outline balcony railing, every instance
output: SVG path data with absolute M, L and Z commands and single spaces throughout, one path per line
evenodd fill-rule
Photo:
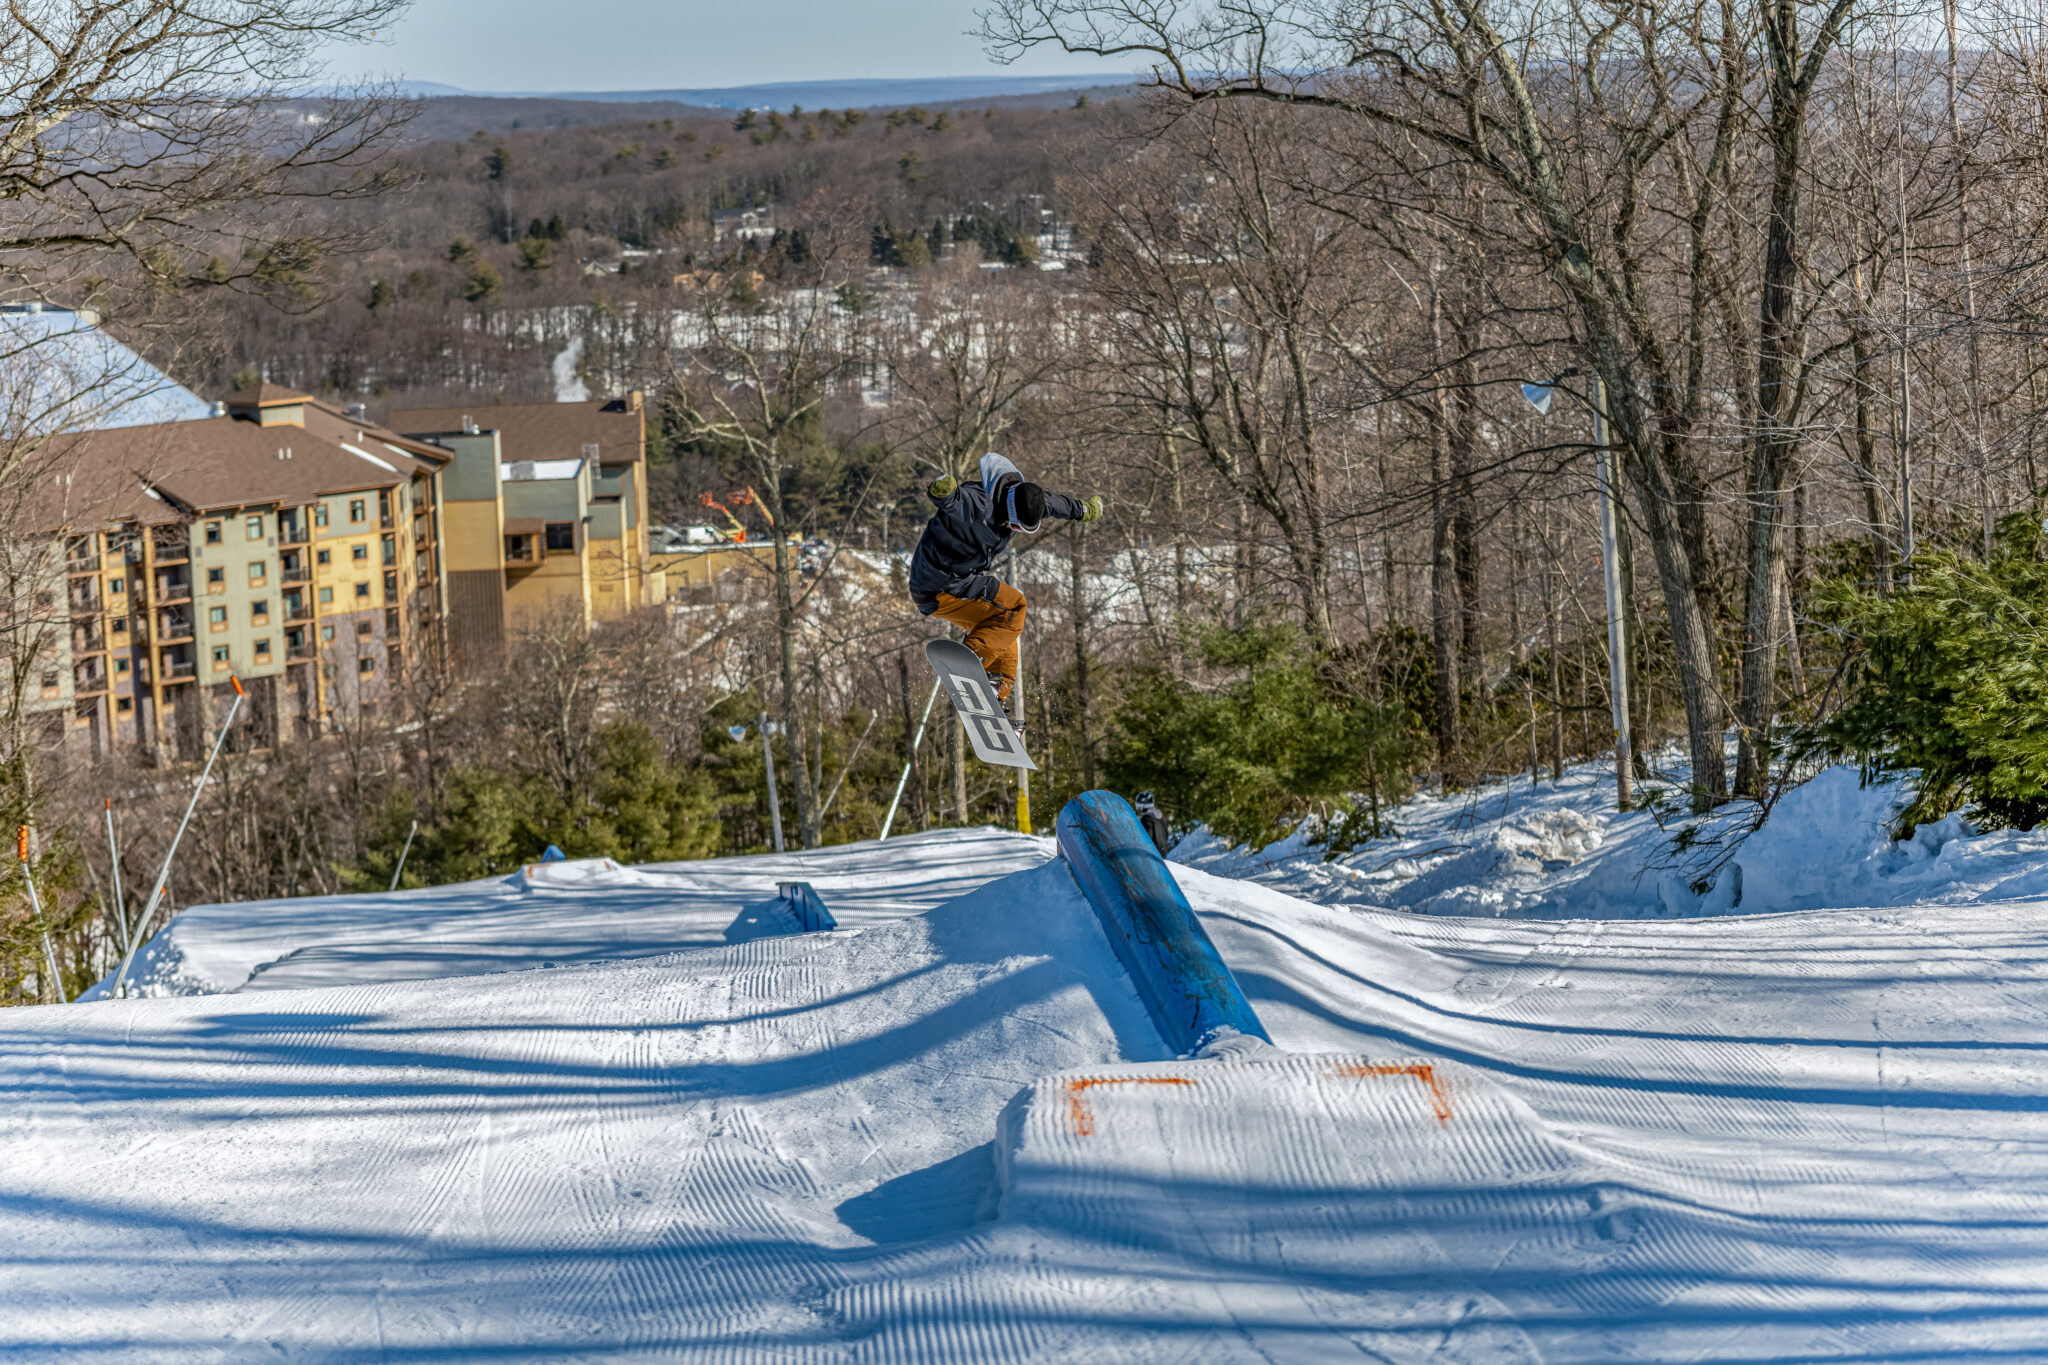
M 283 546 L 308 544 L 310 539 L 310 529 L 302 523 L 288 522 L 281 520 L 279 524 L 278 543 Z
M 311 604 L 303 601 L 295 602 L 288 601 L 284 604 L 283 620 L 287 622 L 307 622 L 315 619 Z
M 312 579 L 312 574 L 309 568 L 303 565 L 285 565 L 280 572 L 281 582 L 285 584 L 301 584 L 310 583 Z
M 100 611 L 101 603 L 97 579 L 87 579 L 71 583 L 68 594 L 71 612 L 75 615 Z
M 89 663 L 77 665 L 74 671 L 74 693 L 79 696 L 96 695 L 107 690 L 107 675 L 104 668 L 97 659 Z
M 318 657 L 318 647 L 314 644 L 309 642 L 301 644 L 288 645 L 285 651 L 285 656 L 288 661 L 308 661 Z
M 159 528 L 152 532 L 155 559 L 159 564 L 189 559 L 189 538 L 182 528 L 172 531 Z
M 96 622 L 88 622 L 83 624 L 75 625 L 72 630 L 72 652 L 76 655 L 91 654 L 103 651 L 105 647 L 105 640 Z
M 192 637 L 194 626 L 193 619 L 189 614 L 180 612 L 164 612 L 159 615 L 157 631 L 159 640 L 188 639 Z
M 159 668 L 159 679 L 165 683 L 190 680 L 196 676 L 196 661 L 164 661 Z
M 158 605 L 187 601 L 191 599 L 191 580 L 181 575 L 158 574 L 155 581 L 153 597 Z

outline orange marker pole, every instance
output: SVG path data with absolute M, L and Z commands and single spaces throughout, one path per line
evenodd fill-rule
M 175 855 L 220 751 L 246 695 L 238 677 L 231 675 L 230 681 L 236 697 L 213 745 L 208 759 L 175 834 L 116 977 L 112 994 L 120 998 L 125 992 L 125 979 L 151 920 L 163 897 Z

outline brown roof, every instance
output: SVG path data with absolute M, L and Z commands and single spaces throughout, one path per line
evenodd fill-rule
M 252 389 L 240 390 L 226 395 L 223 400 L 229 407 L 257 407 L 315 401 L 310 396 L 288 388 L 265 382 Z
M 462 431 L 464 417 L 473 420 L 480 429 L 500 432 L 500 458 L 506 462 L 582 458 L 586 444 L 597 444 L 600 464 L 618 464 L 639 461 L 643 454 L 642 411 L 629 400 L 592 400 L 586 402 L 478 405 L 399 410 L 390 414 L 388 425 L 396 430 L 421 436 Z
M 445 463 L 446 455 L 372 424 L 353 422 L 308 399 L 307 425 L 266 426 L 228 416 L 101 430 L 69 438 L 51 456 L 56 473 L 41 518 L 47 526 L 83 527 L 130 519 L 151 523 L 212 511 L 275 503 L 290 506 L 333 494 L 390 487 Z

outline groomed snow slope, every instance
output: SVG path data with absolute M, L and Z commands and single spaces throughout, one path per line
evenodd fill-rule
M 2048 1348 L 2048 902 L 2029 900 L 1653 922 L 1467 920 L 1324 907 L 1182 867 L 1179 879 L 1279 1046 L 1203 1061 L 1169 1061 L 1063 866 L 1013 873 L 932 912 L 834 934 L 770 938 L 656 957 L 463 979 L 7 1011 L 0 1023 L 0 1335 L 17 1359 L 1184 1361 L 2042 1360 Z M 600 916 L 610 891 L 593 888 L 561 911 Z M 810 854 L 816 873 L 875 852 Z
M 1052 843 L 991 829 L 904 835 L 891 842 L 850 845 L 826 855 L 795 853 L 620 868 L 603 859 L 532 865 L 510 876 L 391 894 L 344 895 L 191 907 L 180 914 L 139 953 L 128 982 L 130 994 L 168 995 L 290 989 L 479 974 L 645 956 L 790 932 L 796 927 L 776 900 L 778 881 L 812 881 L 844 929 L 874 924 L 931 909 L 1002 875 L 1041 864 Z M 101 998 L 105 982 L 86 998 Z

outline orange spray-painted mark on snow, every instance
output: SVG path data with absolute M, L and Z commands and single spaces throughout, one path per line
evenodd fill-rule
M 1079 1079 L 1068 1083 L 1067 1092 L 1069 1117 L 1076 1135 L 1085 1137 L 1094 1135 L 1094 1122 L 1092 1113 L 1084 1096 L 1085 1091 L 1095 1086 L 1132 1084 L 1153 1085 L 1194 1086 L 1195 1080 L 1181 1077 L 1105 1077 Z
M 1366 1064 L 1339 1067 L 1328 1074 L 1336 1078 L 1352 1078 L 1408 1076 L 1418 1079 L 1428 1090 L 1433 1111 L 1440 1124 L 1447 1124 L 1453 1115 L 1448 1099 L 1435 1074 L 1433 1066 L 1422 1064 L 1395 1065 L 1389 1064 Z

